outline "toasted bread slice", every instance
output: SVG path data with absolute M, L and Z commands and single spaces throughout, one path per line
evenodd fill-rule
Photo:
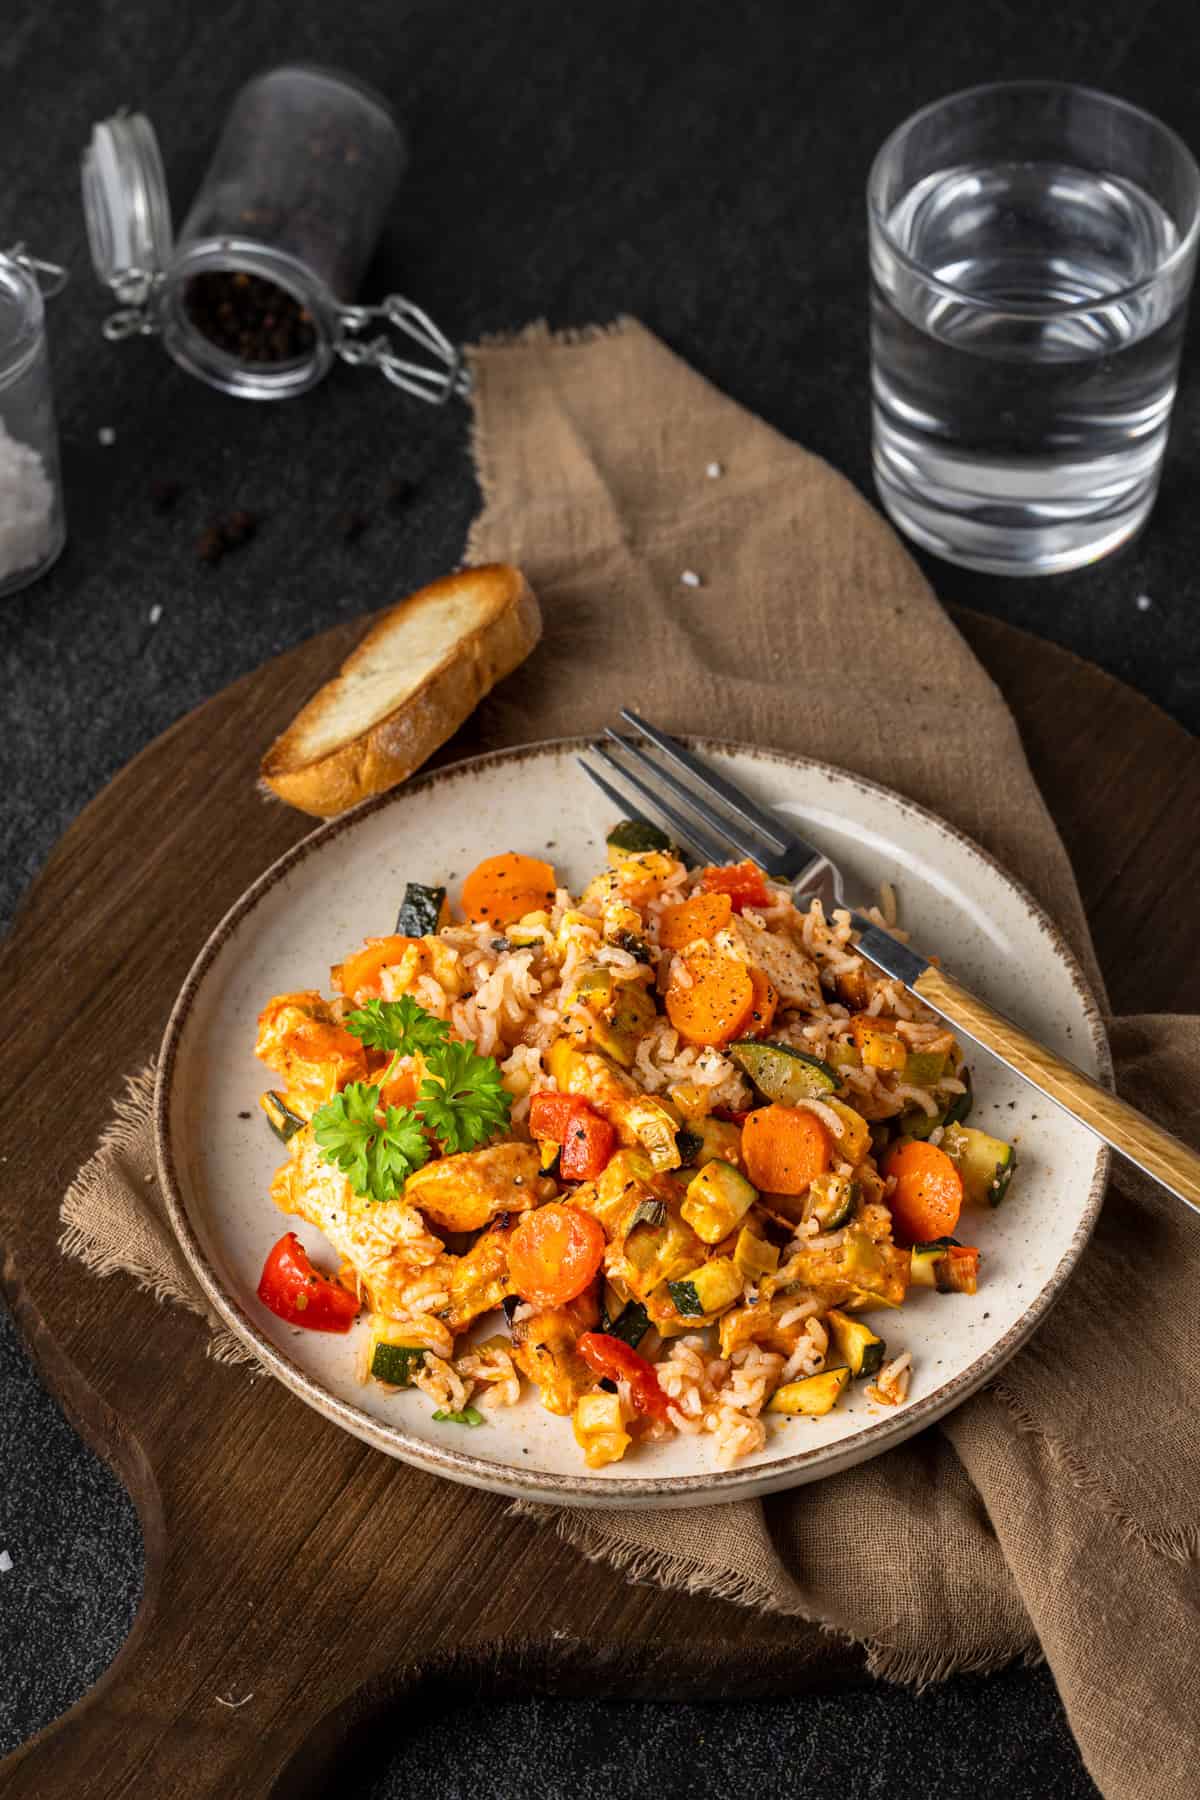
M 536 597 L 519 569 L 500 563 L 466 569 L 435 582 L 385 612 L 343 664 L 338 674 L 314 695 L 261 760 L 261 780 L 291 806 L 318 817 L 329 817 L 406 779 L 460 726 L 488 691 L 531 653 L 541 634 L 541 615 Z

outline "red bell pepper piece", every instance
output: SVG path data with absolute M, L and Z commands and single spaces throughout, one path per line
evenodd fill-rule
M 707 867 L 702 871 L 701 884 L 707 892 L 729 893 L 734 913 L 740 913 L 747 907 L 760 908 L 769 904 L 769 896 L 763 871 L 751 861 L 747 860 L 737 864 Z
M 587 1104 L 580 1096 L 549 1091 L 534 1095 L 530 1105 L 529 1126 L 532 1137 L 561 1144 L 565 1142 L 570 1121 L 575 1114 L 587 1109 Z
M 613 1127 L 595 1111 L 586 1105 L 570 1118 L 562 1145 L 559 1166 L 563 1179 L 578 1181 L 594 1179 L 607 1165 L 613 1153 L 616 1135 Z
M 662 1420 L 666 1420 L 670 1402 L 660 1385 L 652 1365 L 624 1341 L 604 1333 L 589 1332 L 582 1335 L 577 1342 L 577 1350 L 589 1367 L 601 1378 L 628 1382 L 631 1402 L 639 1412 Z
M 754 1108 L 747 1109 L 735 1108 L 724 1106 L 718 1106 L 713 1109 L 713 1116 L 726 1122 L 734 1123 L 740 1127 L 745 1125 L 746 1121 L 750 1118 Z
M 360 1310 L 360 1301 L 338 1283 L 314 1268 L 302 1243 L 294 1232 L 287 1232 L 273 1247 L 266 1258 L 257 1291 L 259 1298 L 268 1309 L 289 1323 L 315 1330 L 345 1333 L 349 1330 Z

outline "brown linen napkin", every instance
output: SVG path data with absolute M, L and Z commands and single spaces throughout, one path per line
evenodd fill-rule
M 542 599 L 547 633 L 523 671 L 486 699 L 479 722 L 492 746 L 593 729 L 631 702 L 667 726 L 821 756 L 895 787 L 950 819 L 1011 867 L 1058 920 L 1098 989 L 1101 985 L 1073 877 L 1002 701 L 885 522 L 836 473 L 722 397 L 635 322 L 556 339 L 542 329 L 473 352 L 476 462 L 486 504 L 469 537 L 469 558 L 520 563 Z M 917 1683 L 1045 1652 L 1093 1777 L 1114 1800 L 1189 1800 L 1197 1793 L 1195 1672 L 1200 1660 L 1200 1427 L 1192 1390 L 1200 1358 L 1200 1232 L 1186 1211 L 1123 1171 L 1075 1280 L 1037 1337 L 989 1387 L 936 1428 L 869 1464 L 770 1500 L 674 1514 L 536 1510 L 552 1529 L 631 1576 L 794 1614 L 866 1643 L 876 1673 Z M 205 1310 L 160 1216 L 143 1079 L 111 1141 L 82 1173 L 64 1203 L 65 1247 L 104 1271 L 125 1267 L 158 1292 Z M 1111 1033 L 1121 1090 L 1194 1142 L 1200 1142 L 1200 1021 L 1177 1018 L 1119 1020 Z

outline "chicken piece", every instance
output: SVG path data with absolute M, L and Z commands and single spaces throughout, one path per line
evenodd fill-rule
M 899 1306 L 905 1298 L 910 1278 L 910 1252 L 872 1237 L 864 1224 L 857 1222 L 844 1230 L 840 1243 L 831 1247 L 809 1247 L 796 1250 L 777 1277 L 781 1286 L 796 1280 L 818 1293 L 826 1306 L 839 1306 L 857 1294 L 870 1294 L 885 1305 Z
M 789 937 L 768 931 L 739 916 L 718 933 L 714 941 L 717 948 L 761 972 L 778 992 L 782 1007 L 796 1007 L 809 1012 L 820 1011 L 825 1004 L 816 963 Z
M 578 1398 L 596 1386 L 596 1376 L 575 1349 L 581 1335 L 596 1328 L 599 1320 L 599 1306 L 594 1287 L 565 1307 L 543 1310 L 512 1324 L 513 1360 L 538 1389 L 543 1406 L 554 1415 L 569 1416 Z
M 349 1082 L 367 1079 L 367 1058 L 363 1045 L 340 1025 L 332 1005 L 313 990 L 273 997 L 259 1016 L 255 1055 L 285 1080 L 287 1104 L 307 1119 Z
M 403 1198 L 377 1202 L 358 1195 L 342 1172 L 323 1158 L 309 1126 L 290 1138 L 288 1160 L 277 1172 L 271 1184 L 271 1196 L 282 1211 L 301 1217 L 319 1228 L 337 1253 L 348 1263 L 366 1292 L 372 1309 L 396 1318 L 411 1308 L 411 1290 L 416 1282 L 435 1290 L 428 1277 L 443 1274 L 448 1283 L 454 1259 L 445 1256 L 443 1242 L 429 1232 L 420 1213 Z
M 512 1291 L 507 1260 L 508 1239 L 517 1222 L 513 1215 L 501 1214 L 463 1255 L 454 1259 L 449 1281 L 450 1305 L 444 1316 L 446 1324 L 455 1333 L 463 1331 L 476 1318 L 498 1307 Z
M 421 1210 L 436 1225 L 447 1231 L 463 1232 L 481 1229 L 500 1213 L 524 1211 L 538 1202 L 539 1156 L 536 1146 L 508 1141 L 482 1150 L 455 1154 L 427 1164 L 407 1179 L 404 1200 Z
M 802 1296 L 796 1292 L 760 1299 L 753 1304 L 737 1306 L 725 1313 L 718 1323 L 719 1350 L 722 1357 L 729 1357 L 734 1351 L 752 1343 L 787 1357 L 793 1353 L 806 1331 L 808 1315 L 781 1327 L 779 1319 L 795 1309 Z

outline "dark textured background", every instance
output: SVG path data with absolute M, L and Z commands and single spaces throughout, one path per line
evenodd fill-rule
M 412 134 L 413 164 L 365 295 L 397 287 L 423 302 L 456 338 L 509 329 L 542 314 L 560 326 L 634 312 L 722 387 L 868 488 L 863 187 L 871 155 L 886 130 L 936 94 L 980 80 L 1045 73 L 1108 87 L 1150 107 L 1196 142 L 1196 29 L 1192 5 L 893 0 L 886 7 L 815 0 L 751 4 L 402 0 L 41 4 L 9 1 L 0 46 L 6 101 L 0 112 L 0 241 L 20 239 L 71 266 L 72 285 L 51 310 L 71 542 L 55 573 L 0 608 L 1 915 L 6 918 L 68 820 L 123 763 L 182 712 L 301 636 L 389 600 L 456 563 L 476 500 L 463 410 L 429 413 L 367 374 L 341 369 L 313 396 L 269 408 L 223 399 L 176 372 L 153 342 L 108 347 L 98 333 L 106 305 L 90 275 L 78 208 L 76 162 L 92 121 L 126 102 L 148 109 L 159 127 L 178 217 L 194 192 L 229 98 L 245 76 L 286 56 L 324 59 L 368 76 L 394 100 Z M 435 1714 L 347 1780 L 346 1794 L 498 1795 L 773 1794 L 1091 1796 L 1046 1672 L 1013 1671 L 992 1681 L 959 1680 L 921 1698 L 885 1689 L 793 1703 L 674 1709 L 534 1701 Z M 0 1320 L 0 1540 L 15 1564 L 0 1580 L 0 1749 L 11 1747 L 70 1703 L 110 1660 L 137 1606 L 141 1551 L 131 1506 L 41 1393 L 5 1317 Z M 938 591 L 1066 643 L 1140 688 L 1194 729 L 1200 719 L 1200 661 L 1194 649 L 1200 549 L 1200 397 L 1188 358 L 1160 506 L 1140 543 L 1093 571 L 1051 582 L 1006 583 L 926 564 Z M 213 569 L 198 562 L 194 543 L 207 521 L 240 506 L 263 515 L 255 541 Z M 155 477 L 183 484 L 176 510 L 160 517 L 149 503 Z M 369 515 L 364 534 L 348 544 L 339 523 L 350 509 Z M 404 505 L 387 501 L 396 480 L 415 484 Z

